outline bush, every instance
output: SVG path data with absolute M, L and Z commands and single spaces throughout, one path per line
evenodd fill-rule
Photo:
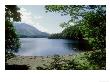
M 5 62 L 9 59 L 14 58 L 12 57 L 16 57 L 17 56 L 13 53 L 4 53 L 6 54 L 5 57 Z
M 54 70 L 52 69 L 61 70 L 99 70 L 106 69 L 106 55 L 105 50 L 94 50 L 96 51 L 91 51 L 85 52 L 75 55 L 73 59 L 71 60 L 67 60 L 63 59 L 58 55 L 54 55 L 53 59 L 52 57 L 53 61 L 49 64 L 51 65 L 44 67 L 37 67 L 38 70 Z
M 91 52 L 91 53 L 88 58 L 88 59 L 93 66 L 95 64 L 96 65 L 101 69 L 106 69 L 106 51 L 104 50 L 98 50 L 94 52 Z
M 95 70 L 106 69 L 106 55 L 105 50 L 101 51 L 103 50 L 97 50 L 95 51 L 91 51 L 83 53 L 80 54 L 75 56 L 75 58 L 71 61 L 68 62 L 68 66 L 69 64 L 68 69 L 83 70 L 89 70 L 90 69 Z
M 53 61 L 53 62 L 50 63 L 49 68 L 52 69 L 61 70 L 62 65 L 61 67 L 62 64 L 61 63 L 61 59 L 59 55 L 54 55 L 53 59 L 52 57 Z
M 72 64 L 72 66 L 73 66 L 75 70 L 85 70 L 90 69 L 90 67 L 89 63 L 87 59 L 87 54 L 86 53 L 83 53 L 76 55 L 74 59 L 72 60 L 70 64 Z

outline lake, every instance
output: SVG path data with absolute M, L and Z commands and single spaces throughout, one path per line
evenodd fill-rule
M 71 40 L 63 39 L 55 39 L 41 38 L 20 38 L 21 43 L 21 47 L 17 53 L 16 53 L 17 55 L 26 56 L 48 56 L 57 54 L 61 55 L 65 55 L 78 53 L 80 52 L 79 49 L 79 43 L 80 42 Z

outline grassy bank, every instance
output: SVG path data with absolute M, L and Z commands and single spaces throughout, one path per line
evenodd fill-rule
M 54 70 L 52 69 L 61 70 L 101 70 L 106 69 L 106 55 L 105 50 L 101 51 L 102 50 L 95 50 L 97 51 L 93 51 L 83 52 L 75 55 L 71 55 L 59 56 L 60 55 L 49 56 L 43 57 L 45 56 L 17 56 L 12 58 L 8 60 L 7 61 L 6 67 L 10 65 L 11 65 L 11 68 L 13 64 L 15 68 L 16 65 L 23 67 L 21 66 L 22 64 L 25 68 L 27 65 L 28 69 L 34 70 L 38 69 L 39 70 Z

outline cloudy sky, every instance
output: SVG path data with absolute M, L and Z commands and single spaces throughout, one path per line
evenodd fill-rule
M 63 22 L 65 22 L 69 20 L 69 16 L 62 16 L 58 13 L 54 13 L 48 12 L 49 13 L 44 12 L 46 11 L 43 5 L 35 5 L 37 6 L 29 5 L 18 5 L 19 9 L 20 7 L 20 11 L 22 14 L 21 18 L 22 18 L 21 22 L 29 24 L 34 26 L 41 31 L 51 33 L 58 33 L 62 31 L 63 30 L 59 25 Z

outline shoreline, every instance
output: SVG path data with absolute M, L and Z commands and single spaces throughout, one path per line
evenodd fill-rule
M 36 70 L 36 67 L 44 67 L 45 69 L 45 66 L 50 64 L 53 60 L 52 57 L 53 59 L 54 55 L 52 56 L 23 56 L 17 55 L 17 56 L 6 61 L 8 62 L 5 62 L 9 65 L 25 65 L 29 66 L 29 69 L 32 70 Z M 72 60 L 75 56 L 76 54 L 72 55 L 59 55 L 62 60 Z
M 12 58 L 8 60 L 7 61 L 5 64 L 6 67 L 4 68 L 7 70 L 48 70 L 53 69 L 51 70 L 59 69 L 63 70 L 67 69 L 68 71 L 68 69 L 72 70 L 70 69 L 75 70 L 105 70 L 106 68 L 106 52 L 105 50 L 101 51 L 103 50 L 94 50 L 96 51 L 92 51 L 82 52 L 78 54 L 66 55 L 61 56 L 63 55 L 44 56 L 17 56 Z M 96 62 L 99 61 L 101 62 Z

